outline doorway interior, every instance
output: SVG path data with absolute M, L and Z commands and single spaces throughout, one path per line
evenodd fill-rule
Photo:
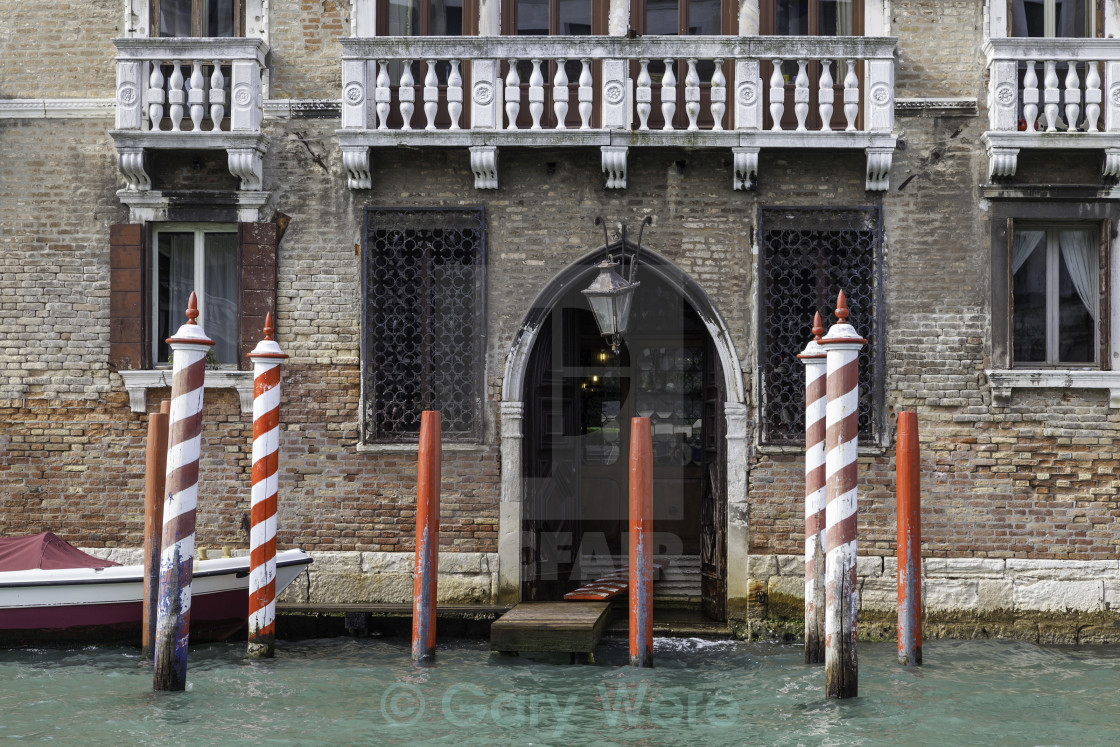
M 528 361 L 523 394 L 525 405 L 523 452 L 525 495 L 522 531 L 522 600 L 532 601 L 556 600 L 571 590 L 627 565 L 628 533 L 628 463 L 631 417 L 650 417 L 653 440 L 655 556 L 664 569 L 654 591 L 657 598 L 699 604 L 710 618 L 726 620 L 726 514 L 723 375 L 707 328 L 678 287 L 644 262 L 625 341 L 616 353 L 603 339 L 580 289 L 588 285 L 595 271 L 589 260 L 586 273 L 572 282 L 545 316 Z

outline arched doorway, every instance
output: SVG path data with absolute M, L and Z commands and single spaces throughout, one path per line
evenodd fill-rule
M 663 581 L 658 583 L 657 596 L 701 603 L 705 613 L 720 620 L 726 617 L 727 575 L 726 442 L 724 436 L 724 376 L 710 330 L 712 326 L 689 297 L 699 290 L 668 262 L 645 252 L 625 343 L 617 353 L 606 344 L 580 291 L 589 284 L 601 254 L 592 254 L 556 280 L 546 305 L 534 310 L 538 324 L 522 380 L 523 421 L 520 597 L 524 600 L 555 600 L 570 590 L 626 565 L 628 518 L 628 463 L 630 419 L 635 416 L 650 417 L 653 429 L 655 554 L 663 566 Z M 612 245 L 612 253 L 631 262 L 633 249 Z

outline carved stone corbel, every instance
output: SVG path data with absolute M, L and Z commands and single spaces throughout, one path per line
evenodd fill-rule
M 1016 174 L 1019 148 L 989 145 L 988 149 L 989 161 L 989 178 L 993 181 L 1012 177 Z
M 867 165 L 865 190 L 870 191 L 887 191 L 889 187 L 889 174 L 892 162 L 894 147 L 867 147 L 866 152 Z
M 1102 175 L 1105 179 L 1109 179 L 1113 180 L 1120 179 L 1120 148 L 1104 148 L 1105 155 Z
M 754 190 L 757 184 L 758 157 L 760 149 L 756 147 L 733 147 L 733 190 Z
M 256 148 L 227 148 L 227 154 L 229 171 L 240 180 L 240 190 L 261 190 L 263 178 L 263 153 Z
M 602 169 L 606 177 L 605 189 L 627 189 L 627 162 L 628 146 L 601 146 L 602 160 Z
M 471 169 L 474 175 L 476 189 L 498 189 L 498 177 L 497 162 L 498 150 L 496 146 L 471 146 L 470 151 L 470 159 Z
M 149 191 L 151 187 L 151 181 L 146 171 L 145 154 L 143 148 L 118 148 L 118 166 L 119 170 L 127 182 L 127 191 Z
M 342 146 L 342 161 L 348 175 L 348 188 L 355 189 L 372 189 L 372 180 L 369 161 L 369 148 L 365 146 Z

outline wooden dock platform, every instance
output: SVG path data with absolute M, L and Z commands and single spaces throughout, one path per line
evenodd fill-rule
M 562 601 L 558 602 L 522 602 L 491 624 L 491 650 L 505 652 L 546 652 L 593 653 L 609 622 L 611 603 L 607 601 L 593 601 L 583 602 Z

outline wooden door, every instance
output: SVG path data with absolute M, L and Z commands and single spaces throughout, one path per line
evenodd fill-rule
M 705 615 L 716 620 L 726 620 L 727 575 L 726 570 L 727 539 L 726 470 L 724 421 L 723 413 L 724 397 L 721 374 L 712 342 L 707 340 L 704 373 L 704 395 L 702 431 L 703 445 L 703 490 L 701 510 L 701 588 L 702 610 Z
M 527 391 L 523 461 L 525 477 L 522 559 L 522 598 L 528 601 L 557 599 L 576 585 L 571 582 L 580 528 L 578 493 L 580 482 L 579 438 L 577 416 L 578 399 L 571 379 L 552 363 L 565 358 L 564 345 L 569 336 L 562 334 L 568 313 L 557 314 L 551 313 L 542 328 L 528 366 L 527 380 L 532 388 Z

